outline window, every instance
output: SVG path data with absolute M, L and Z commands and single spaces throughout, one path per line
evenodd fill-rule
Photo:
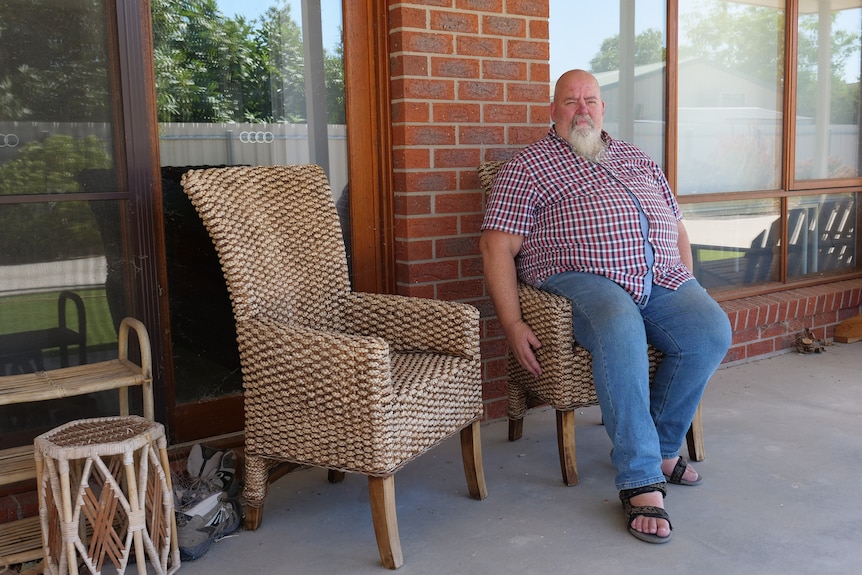
M 334 0 L 319 2 L 278 1 L 250 3 L 233 0 L 201 1 L 152 0 L 153 30 L 167 265 L 175 396 L 178 403 L 188 403 L 241 392 L 242 382 L 232 311 L 221 269 L 210 238 L 179 184 L 181 175 L 191 167 L 317 163 L 327 172 L 349 245 L 349 220 L 347 210 L 347 156 L 341 2 Z
M 130 233 L 129 198 L 122 176 L 123 161 L 116 123 L 117 115 L 111 95 L 116 70 L 112 60 L 109 21 L 103 0 L 78 0 L 61 3 L 27 0 L 0 3 L 0 35 L 4 38 L 0 66 L 0 240 L 0 374 L 9 375 L 116 358 L 117 327 L 131 305 L 132 249 L 124 239 Z M 101 393 L 43 403 L 0 407 L 0 431 L 4 444 L 31 441 L 34 435 L 74 418 L 116 413 L 116 394 Z
M 598 79 L 606 105 L 604 129 L 613 136 L 634 143 L 642 148 L 660 165 L 664 165 L 665 145 L 666 27 L 666 11 L 664 0 L 640 0 L 627 2 L 604 4 L 600 10 L 584 10 L 583 3 L 564 0 L 550 0 L 550 66 L 552 83 L 567 70 L 578 68 L 592 72 Z
M 753 290 L 768 291 L 827 275 L 858 274 L 860 174 L 860 74 L 862 70 L 862 0 L 781 1 L 699 0 L 630 0 L 585 13 L 583 3 L 551 0 L 551 67 L 553 80 L 567 69 L 577 67 L 592 71 L 599 80 L 606 103 L 605 128 L 614 136 L 642 146 L 666 171 L 684 212 L 694 254 L 695 275 L 704 286 L 723 297 Z M 668 38 L 666 14 L 676 15 Z

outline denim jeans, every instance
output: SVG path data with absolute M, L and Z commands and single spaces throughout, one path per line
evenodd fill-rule
M 540 288 L 570 299 L 573 305 L 573 334 L 576 341 L 591 353 L 594 381 L 606 430 L 612 441 L 611 460 L 617 470 L 616 489 L 628 489 L 665 481 L 660 467 L 662 458 L 676 457 L 694 416 L 706 385 L 724 357 L 731 343 L 731 329 L 726 314 L 696 280 L 690 280 L 674 291 L 653 284 L 651 297 L 643 308 L 639 307 L 628 293 L 613 281 L 595 273 L 565 272 L 549 277 Z M 648 343 L 665 354 L 650 386 L 649 378 Z

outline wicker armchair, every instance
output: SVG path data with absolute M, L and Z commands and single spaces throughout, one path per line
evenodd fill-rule
M 188 171 L 181 182 L 213 239 L 230 292 L 242 365 L 245 408 L 245 469 L 246 529 L 256 529 L 260 524 L 269 481 L 279 476 L 283 462 L 328 468 L 333 481 L 352 471 L 368 476 L 372 516 L 382 563 L 393 570 L 403 564 L 394 499 L 394 474 L 408 462 L 458 432 L 469 494 L 480 500 L 487 495 L 482 464 L 479 423 L 482 412 L 478 309 L 466 304 L 390 295 L 352 292 L 349 282 L 345 249 L 329 185 L 322 168 L 312 165 L 291 166 L 239 167 Z
M 563 297 L 540 290 L 520 281 L 518 287 L 523 319 L 531 328 L 543 345 L 535 352 L 542 367 L 542 375 L 537 378 L 525 370 L 510 353 L 508 357 L 508 393 L 509 441 L 521 439 L 523 431 L 523 419 L 529 405 L 547 404 L 555 409 L 560 463 L 563 481 L 567 485 L 576 485 L 578 481 L 576 461 L 575 428 L 574 413 L 577 408 L 598 404 L 593 382 L 590 353 L 573 340 L 571 302 Z M 703 460 L 704 452 L 700 406 L 686 438 L 690 457 L 697 461 Z M 483 190 L 488 193 L 499 170 L 505 161 L 489 161 L 481 164 L 477 170 Z M 661 360 L 662 354 L 649 345 L 650 369 L 651 378 Z

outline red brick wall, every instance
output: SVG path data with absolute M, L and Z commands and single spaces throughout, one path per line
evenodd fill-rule
M 505 343 L 484 290 L 478 242 L 484 199 L 475 170 L 481 160 L 511 157 L 514 152 L 544 135 L 549 124 L 549 83 L 548 2 L 540 0 L 429 0 L 421 1 L 389 2 L 395 219 L 396 280 L 399 294 L 469 302 L 481 308 L 487 418 L 505 416 Z

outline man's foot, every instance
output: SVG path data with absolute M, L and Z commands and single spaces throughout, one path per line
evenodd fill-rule
M 672 528 L 669 518 L 663 507 L 663 501 L 666 490 L 664 482 L 637 488 L 620 491 L 620 498 L 624 507 L 629 532 L 637 538 L 650 543 L 664 543 L 670 540 Z
M 682 455 L 675 458 L 663 459 L 661 466 L 664 475 L 667 481 L 674 484 L 690 486 L 698 485 L 703 480 L 697 472 Z

